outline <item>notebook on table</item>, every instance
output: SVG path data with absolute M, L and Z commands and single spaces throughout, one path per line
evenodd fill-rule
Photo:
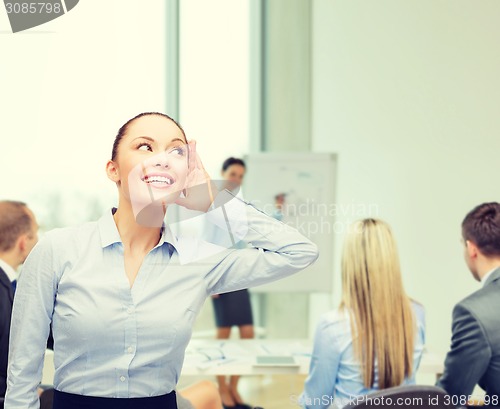
M 294 357 L 290 356 L 278 355 L 264 355 L 260 356 L 257 356 L 253 365 L 254 366 L 270 366 L 291 367 L 299 367 L 300 365 L 295 361 Z

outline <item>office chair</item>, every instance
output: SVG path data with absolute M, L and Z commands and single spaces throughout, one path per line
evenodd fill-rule
M 453 405 L 449 396 L 444 390 L 436 386 L 424 385 L 408 385 L 389 388 L 372 393 L 350 402 L 344 409 L 371 409 L 390 408 L 394 409 L 398 407 L 408 409 L 448 409 L 463 408 Z

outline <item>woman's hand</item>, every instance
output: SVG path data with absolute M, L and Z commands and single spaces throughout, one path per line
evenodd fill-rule
M 188 174 L 183 192 L 185 197 L 180 196 L 175 203 L 191 210 L 196 210 L 206 212 L 210 206 L 212 204 L 217 193 L 215 185 L 211 180 L 203 165 L 199 156 L 196 151 L 196 140 L 192 140 L 188 142 L 189 157 L 188 168 Z

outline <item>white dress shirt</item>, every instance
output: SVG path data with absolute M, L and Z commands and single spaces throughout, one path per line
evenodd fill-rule
M 0 268 L 4 271 L 11 282 L 12 282 L 18 279 L 18 274 L 15 269 L 12 268 L 12 266 L 1 259 L 0 260 Z
M 500 267 L 498 266 L 495 267 L 484 275 L 481 279 L 480 281 L 483 287 L 486 283 L 488 279 L 494 271 L 495 271 Z
M 191 335 L 192 325 L 207 296 L 263 284 L 286 276 L 305 268 L 318 257 L 317 247 L 296 230 L 268 216 L 235 197 L 225 205 L 226 219 L 220 207 L 206 214 L 219 227 L 229 226 L 234 237 L 252 243 L 252 247 L 244 249 L 227 249 L 193 238 L 174 237 L 170 229 L 165 228 L 157 245 L 146 255 L 131 289 L 124 268 L 123 245 L 110 210 L 100 220 L 76 227 L 52 230 L 42 238 L 26 260 L 17 290 L 13 310 L 8 375 L 8 387 L 5 404 L 6 409 L 30 409 L 39 407 L 36 390 L 41 378 L 43 358 L 50 322 L 53 326 L 55 376 L 54 385 L 57 390 L 80 395 L 123 398 L 156 396 L 168 393 L 174 389 L 181 371 L 185 350 Z

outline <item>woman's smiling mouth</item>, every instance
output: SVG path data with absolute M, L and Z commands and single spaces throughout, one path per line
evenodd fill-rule
M 175 183 L 175 179 L 169 174 L 161 173 L 163 174 L 148 174 L 141 178 L 142 181 L 149 185 L 154 186 L 152 187 L 163 188 L 168 187 L 174 184 Z

